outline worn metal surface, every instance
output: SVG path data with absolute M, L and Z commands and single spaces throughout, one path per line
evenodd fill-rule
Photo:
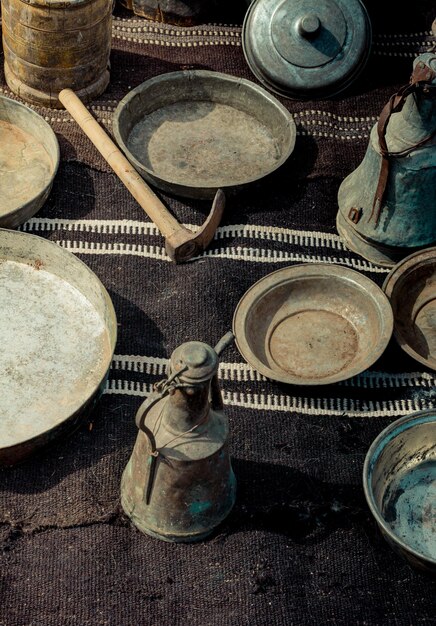
M 169 73 L 153 78 L 130 92 L 120 103 L 114 115 L 113 129 L 117 142 L 135 167 L 146 180 L 164 191 L 191 198 L 212 198 L 219 187 L 228 191 L 259 179 L 275 170 L 284 163 L 293 151 L 296 135 L 295 123 L 289 112 L 271 95 L 251 82 L 216 72 L 200 70 Z
M 402 109 L 392 113 L 388 122 L 385 139 L 388 151 L 389 172 L 383 198 L 378 211 L 378 219 L 372 219 L 374 200 L 382 166 L 382 154 L 377 124 L 373 127 L 366 155 L 358 168 L 343 181 L 338 194 L 339 211 L 337 221 L 338 231 L 351 249 L 373 262 L 390 267 L 401 259 L 419 249 L 436 243 L 436 138 L 434 134 L 436 130 L 436 77 L 430 85 L 423 84 L 414 92 L 409 94 Z M 436 72 L 436 54 L 426 52 L 414 61 L 414 72 L 427 68 L 431 72 Z M 360 212 L 359 220 L 354 219 L 357 208 Z
M 249 7 L 243 24 L 243 43 L 244 53 L 251 70 L 259 80 L 271 90 L 284 96 L 299 99 L 307 99 L 331 96 L 345 90 L 362 71 L 368 58 L 371 44 L 371 25 L 364 5 L 358 0 L 318 0 L 315 4 L 309 0 L 255 0 Z
M 109 58 L 111 43 L 112 2 L 107 0 L 33 0 L 29 2 L 25 0 L 2 0 L 3 49 L 5 60 L 5 77 L 11 90 L 25 100 L 52 107 L 62 108 L 56 96 L 63 88 L 72 88 L 85 102 L 101 94 L 106 88 L 109 82 Z
M 375 362 L 385 349 L 392 333 L 393 323 L 392 311 L 388 300 L 379 287 L 368 278 L 348 268 L 326 264 L 304 264 L 285 268 L 268 275 L 253 285 L 241 299 L 235 311 L 233 322 L 233 330 L 238 348 L 245 359 L 257 370 L 268 377 L 285 383 L 303 385 L 318 385 L 332 383 L 349 378 L 363 371 Z
M 0 96 L 0 227 L 15 228 L 34 215 L 44 203 L 50 192 L 59 162 L 59 147 L 57 139 L 51 127 L 44 121 L 42 117 L 24 105 L 10 99 Z
M 394 335 L 400 346 L 412 357 L 426 366 L 436 370 L 436 246 L 409 256 L 397 265 L 387 277 L 383 286 L 384 291 L 390 300 L 394 315 Z
M 0 371 L 0 463 L 9 465 L 18 462 L 56 437 L 73 429 L 90 408 L 102 390 L 112 357 L 116 339 L 116 317 L 109 295 L 98 279 L 84 263 L 52 242 L 35 236 L 8 230 L 0 230 Z
M 427 411 L 400 418 L 391 424 L 375 439 L 366 456 L 363 474 L 363 483 L 367 502 L 384 536 L 395 550 L 413 565 L 436 575 L 436 411 Z
M 121 0 L 121 4 L 132 11 L 136 14 L 157 22 L 175 24 L 186 26 L 197 24 L 210 22 L 213 15 L 213 10 L 216 6 L 216 0 Z
M 169 379 L 161 383 L 156 392 L 150 395 L 137 412 L 136 418 L 139 431 L 132 455 L 123 474 L 121 489 L 121 502 L 126 513 L 137 527 L 143 532 L 166 541 L 183 542 L 197 541 L 209 535 L 228 514 L 234 505 L 236 482 L 231 466 L 228 448 L 228 421 L 225 415 L 216 376 L 218 365 L 217 353 L 209 346 L 201 342 L 191 342 L 180 345 L 171 356 Z

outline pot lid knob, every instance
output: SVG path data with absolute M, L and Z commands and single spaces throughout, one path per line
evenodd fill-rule
M 371 27 L 366 10 L 359 0 L 255 0 L 248 9 L 243 28 L 243 44 L 245 56 L 251 69 L 260 81 L 273 91 L 282 95 L 300 99 L 333 95 L 345 89 L 363 69 L 369 54 L 371 35 Z
M 315 13 L 308 13 L 298 20 L 297 25 L 298 31 L 300 35 L 304 37 L 309 38 L 315 35 L 320 29 L 321 23 L 318 17 Z

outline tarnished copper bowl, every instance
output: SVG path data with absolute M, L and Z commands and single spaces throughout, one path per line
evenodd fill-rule
M 269 378 L 285 383 L 301 385 L 317 385 L 333 383 L 349 378 L 363 371 L 375 362 L 383 352 L 392 334 L 393 318 L 389 301 L 378 286 L 368 278 L 353 270 L 341 266 L 329 264 L 304 264 L 284 268 L 268 275 L 253 285 L 241 299 L 234 314 L 233 329 L 240 352 L 250 365 Z
M 366 456 L 363 474 L 363 485 L 368 504 L 385 538 L 396 551 L 413 565 L 436 575 L 436 410 L 430 410 L 403 417 L 389 425 L 373 442 Z
M 419 362 L 426 366 L 436 370 L 436 247 L 432 247 L 409 256 L 396 265 L 385 281 L 383 289 L 390 300 L 394 315 L 394 336 L 403 350 Z

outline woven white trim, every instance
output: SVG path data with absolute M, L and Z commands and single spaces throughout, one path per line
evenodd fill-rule
M 121 255 L 138 256 L 146 258 L 156 259 L 170 262 L 169 258 L 166 254 L 164 248 L 151 245 L 146 246 L 142 245 L 115 243 L 107 243 L 75 241 L 64 241 L 56 241 L 59 246 L 73 253 L 100 255 Z
M 136 24 L 140 30 L 145 30 L 151 32 L 159 32 L 163 34 L 168 34 L 177 33 L 181 35 L 186 34 L 186 35 L 196 33 L 208 36 L 210 32 L 219 29 L 239 33 L 243 30 L 239 24 L 216 23 L 212 23 L 195 26 L 185 26 L 185 27 L 159 23 L 132 15 L 132 17 L 123 18 L 121 17 L 113 17 L 113 23 L 114 27 L 126 28 L 130 27 L 134 29 Z M 375 33 L 373 37 L 375 42 L 381 39 L 404 39 L 421 37 L 432 37 L 432 30 L 409 33 Z
M 290 396 L 280 395 L 228 392 L 223 389 L 222 393 L 224 404 L 262 411 L 291 412 L 313 416 L 338 416 L 361 417 L 396 417 L 427 409 L 436 409 L 436 402 L 423 400 L 400 400 L 376 402 L 352 399 L 324 398 L 295 398 Z M 150 394 L 152 390 L 152 385 L 130 381 L 110 380 L 105 391 L 106 394 L 115 394 L 144 397 Z
M 218 251 L 210 250 L 205 251 L 202 255 L 190 260 L 194 261 L 205 257 L 257 263 L 323 263 L 327 264 L 332 263 L 346 266 L 363 272 L 378 273 L 388 273 L 389 269 L 376 266 L 370 263 L 360 259 L 321 255 L 311 255 L 285 252 L 267 249 L 244 248 L 240 247 L 227 247 Z M 73 253 L 81 254 L 102 255 L 136 256 L 171 262 L 164 248 L 159 246 L 116 243 L 108 243 L 60 240 L 55 243 Z
M 328 247 L 338 250 L 344 250 L 345 246 L 338 235 L 320 231 L 309 231 L 258 225 L 235 224 L 218 227 L 214 239 L 221 239 L 237 237 L 266 240 L 290 243 L 303 246 Z M 86 220 L 39 218 L 32 218 L 22 225 L 21 229 L 28 232 L 52 232 L 60 230 L 65 230 L 69 232 L 89 232 L 101 234 L 142 235 L 159 235 L 160 231 L 153 223 L 128 220 Z M 182 224 L 186 227 L 194 231 L 198 229 L 198 225 Z
M 266 249 L 262 249 L 235 247 L 228 247 L 220 250 L 207 250 L 203 253 L 201 258 L 207 257 L 229 259 L 230 260 L 261 263 L 291 263 L 295 262 L 304 263 L 333 263 L 343 265 L 363 272 L 380 273 L 389 273 L 389 269 L 376 266 L 364 260 L 360 259 L 321 255 L 311 255 Z

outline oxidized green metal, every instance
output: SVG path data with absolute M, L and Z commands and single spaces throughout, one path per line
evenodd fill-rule
M 249 7 L 244 21 L 242 39 L 244 54 L 252 72 L 269 89 L 283 96 L 299 99 L 310 99 L 331 96 L 347 88 L 363 70 L 369 55 L 371 42 L 371 25 L 365 6 L 359 0 L 259 0 L 254 0 Z
M 338 194 L 339 211 L 337 218 L 338 231 L 351 249 L 373 262 L 385 266 L 393 266 L 396 262 L 423 247 L 433 245 L 436 241 L 436 152 L 435 148 L 436 114 L 435 100 L 436 88 L 436 54 L 427 52 L 416 59 L 410 83 L 393 96 L 382 112 L 379 121 L 372 130 L 368 149 L 360 166 L 343 181 Z
M 236 484 L 228 451 L 228 421 L 223 411 L 223 405 L 217 378 L 218 355 L 234 338 L 229 332 L 214 349 L 204 343 L 196 341 L 185 343 L 178 347 L 171 356 L 169 378 L 158 384 L 155 391 L 139 408 L 136 418 L 139 431 L 132 455 L 123 474 L 121 486 L 121 500 L 123 508 L 132 521 L 142 532 L 165 541 L 192 542 L 206 538 L 228 514 L 234 505 Z
M 393 549 L 413 566 L 433 575 L 436 575 L 436 423 L 436 414 L 434 410 L 428 410 L 403 417 L 390 424 L 373 442 L 366 456 L 363 473 L 363 484 L 366 498 L 370 509 L 383 535 Z

